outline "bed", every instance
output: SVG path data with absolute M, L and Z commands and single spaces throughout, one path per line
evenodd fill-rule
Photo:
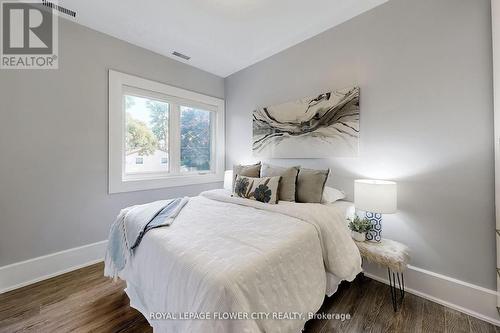
M 338 201 L 332 204 L 307 204 L 283 202 L 273 205 L 231 196 L 228 190 L 211 190 L 191 198 L 170 226 L 152 230 L 145 234 L 140 245 L 119 275 L 127 284 L 126 291 L 130 299 L 131 306 L 139 310 L 148 320 L 155 332 L 227 332 L 300 332 L 311 315 L 319 309 L 326 295 L 333 294 L 342 280 L 351 281 L 361 270 L 361 260 L 358 249 L 352 240 L 345 221 L 346 216 L 352 208 L 352 204 L 345 201 Z

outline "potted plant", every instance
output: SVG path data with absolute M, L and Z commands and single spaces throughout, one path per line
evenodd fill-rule
M 360 242 L 365 241 L 366 233 L 372 230 L 373 226 L 371 222 L 366 218 L 361 219 L 356 215 L 353 219 L 349 218 L 347 219 L 349 222 L 349 228 L 351 231 L 351 235 L 353 239 Z

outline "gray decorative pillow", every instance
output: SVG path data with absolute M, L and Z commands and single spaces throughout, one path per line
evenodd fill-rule
M 238 175 L 256 178 L 260 177 L 260 174 L 261 162 L 251 165 L 233 165 L 233 185 L 232 187 L 234 192 L 234 187 L 236 179 Z
M 281 167 L 263 163 L 260 172 L 260 177 L 266 177 L 281 176 L 278 194 L 278 200 L 289 201 L 295 201 L 296 191 L 296 185 L 297 177 L 299 170 L 300 166 L 288 167 Z
M 296 198 L 298 202 L 307 203 L 321 203 L 323 193 L 326 181 L 328 177 L 330 170 L 317 170 L 300 168 L 297 179 L 297 196 Z
M 281 177 L 269 177 L 257 178 L 249 177 L 238 175 L 236 179 L 234 188 L 233 195 L 244 198 L 272 204 L 276 204 L 278 200 L 278 190 L 279 182 Z

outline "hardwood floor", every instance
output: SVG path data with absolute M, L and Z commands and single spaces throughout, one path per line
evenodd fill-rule
M 146 320 L 140 313 L 129 306 L 129 300 L 123 290 L 124 282 L 115 282 L 103 277 L 103 263 L 91 266 L 0 295 L 0 332 L 153 332 Z M 317 319 L 307 322 L 305 332 L 310 333 L 350 332 L 449 332 L 500 333 L 500 329 L 488 323 L 407 293 L 404 304 L 399 312 L 395 314 L 392 309 L 388 286 L 361 276 L 351 283 L 343 283 L 336 294 L 326 299 L 319 313 L 351 314 L 350 320 Z

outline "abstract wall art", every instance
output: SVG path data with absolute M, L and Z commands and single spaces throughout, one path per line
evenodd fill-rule
M 360 91 L 359 86 L 325 93 L 315 96 L 277 105 L 259 108 L 253 112 L 253 152 L 255 156 L 274 158 L 314 158 L 337 157 L 357 157 L 358 151 L 360 108 L 359 103 Z

